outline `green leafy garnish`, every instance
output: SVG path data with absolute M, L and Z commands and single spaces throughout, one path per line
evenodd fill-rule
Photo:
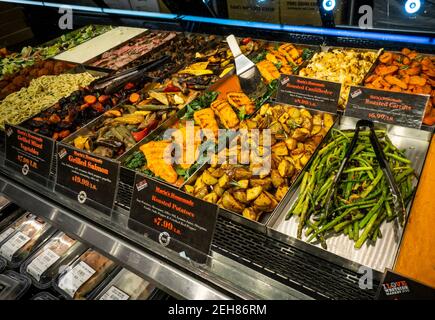
M 246 112 L 245 107 L 243 107 L 239 110 L 238 114 L 238 118 L 242 121 L 244 120 L 246 116 Z
M 181 119 L 192 119 L 193 117 L 194 112 L 210 106 L 212 102 L 216 99 L 219 94 L 219 92 L 211 91 L 213 92 L 206 92 L 192 102 L 186 106 L 187 110 L 185 114 Z
M 260 52 L 257 56 L 252 59 L 252 62 L 255 64 L 265 59 L 267 54 L 267 51 L 263 51 L 261 52 Z
M 304 48 L 301 56 L 303 60 L 307 60 L 310 59 L 310 58 L 313 53 L 314 52 L 310 49 L 306 48 Z

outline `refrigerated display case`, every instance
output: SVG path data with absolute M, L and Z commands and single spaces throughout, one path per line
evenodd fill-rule
M 365 4 L 359 1 L 344 2 L 329 10 L 330 2 L 313 1 L 310 25 L 289 25 L 292 15 L 305 10 L 274 0 L 270 5 L 281 14 L 267 16 L 268 22 L 254 21 L 266 4 L 248 5 L 246 10 L 258 10 L 256 18 L 236 15 L 247 1 L 228 1 L 227 9 L 211 1 L 203 9 L 210 17 L 193 16 L 187 9 L 173 14 L 86 6 L 73 8 L 75 18 L 81 24 L 111 25 L 114 29 L 52 58 L 81 63 L 83 69 L 109 80 L 110 94 L 105 89 L 93 90 L 92 83 L 19 124 L 29 134 L 52 146 L 44 160 L 51 163 L 45 176 L 31 177 L 32 164 L 11 160 L 11 132 L 2 133 L 7 153 L 1 151 L 0 191 L 7 199 L 41 217 L 58 229 L 105 254 L 109 260 L 136 273 L 154 285 L 181 299 L 374 299 L 385 270 L 398 268 L 406 275 L 405 255 L 413 244 L 434 261 L 425 243 L 409 234 L 417 232 L 411 223 L 430 213 L 422 211 L 420 194 L 427 192 L 432 174 L 435 89 L 434 35 L 425 23 L 419 31 L 356 27 L 356 6 Z M 351 161 L 353 167 L 345 170 L 346 179 L 329 212 L 325 210 L 326 196 L 352 137 L 358 119 L 347 117 L 346 106 L 358 96 L 355 90 L 382 90 L 383 100 L 403 98 L 419 114 L 406 124 L 375 115 L 375 126 L 385 155 L 399 184 L 400 194 L 405 194 L 406 218 L 401 226 L 385 172 L 377 164 L 377 151 L 369 145 L 368 130 Z M 194 163 L 163 164 L 164 148 L 170 145 L 185 151 L 188 147 L 183 137 L 164 136 L 168 129 L 186 133 L 186 120 L 194 120 L 193 133 L 210 128 L 215 138 L 219 129 L 257 129 L 261 132 L 272 131 L 272 167 L 270 174 L 256 173 L 254 164 L 262 161 L 263 143 L 256 144 L 258 155 L 243 164 L 236 149 L 235 163 L 216 166 L 200 155 L 207 148 L 215 154 L 226 150 L 225 146 L 193 145 Z M 157 185 L 177 197 L 203 205 L 217 215 L 210 227 L 210 248 L 205 253 L 195 237 L 188 239 L 179 236 L 188 227 L 155 219 L 149 223 L 136 210 L 141 179 Z M 299 96 L 301 106 L 285 104 L 278 92 L 290 74 L 317 88 L 325 81 L 342 84 L 335 100 L 329 100 L 337 112 L 311 107 Z M 255 99 L 244 94 L 234 67 L 234 58 L 225 41 L 228 34 L 236 34 L 242 52 L 257 64 L 266 92 Z M 86 182 L 76 170 L 73 176 L 62 176 L 70 167 L 84 161 L 98 165 L 98 174 Z M 102 49 L 96 40 L 116 31 L 120 25 L 135 28 L 133 33 Z M 57 18 L 47 5 L 41 7 L 29 5 L 24 7 L 35 24 L 45 17 Z M 160 38 L 171 34 L 166 43 L 145 43 L 145 53 L 137 55 L 136 40 Z M 434 274 L 425 276 L 411 269 L 408 274 L 433 287 Z M 362 287 L 359 280 L 367 269 L 372 273 L 372 286 Z M 142 64 L 159 58 L 157 67 L 141 75 Z M 102 179 L 106 190 L 93 200 L 92 190 Z M 82 57 L 78 49 L 95 45 L 95 55 Z M 103 57 L 111 66 L 97 64 L 95 56 Z M 387 115 L 400 118 L 408 107 Z M 110 52 L 119 52 L 126 61 L 119 62 Z M 204 218 L 209 212 L 196 210 L 192 214 Z M 424 21 L 428 11 L 434 10 L 427 5 L 420 19 Z M 75 188 L 76 183 L 86 187 L 87 193 Z M 352 106 L 362 118 L 370 116 Z M 345 147 L 330 148 L 339 140 Z M 98 178 L 106 169 L 114 173 Z M 348 209 L 358 203 L 358 213 Z M 116 83 L 123 76 L 130 81 Z M 104 202 L 113 193 L 113 202 Z M 187 59 L 179 58 L 184 49 Z M 416 103 L 425 98 L 425 106 Z M 50 18 L 39 29 L 50 23 Z

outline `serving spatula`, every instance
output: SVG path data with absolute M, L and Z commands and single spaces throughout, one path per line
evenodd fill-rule
M 234 35 L 229 35 L 226 39 L 235 60 L 235 65 L 241 88 L 245 94 L 246 94 L 252 99 L 256 99 L 262 96 L 266 93 L 267 89 L 265 84 L 263 83 L 261 75 L 256 65 L 243 54 Z

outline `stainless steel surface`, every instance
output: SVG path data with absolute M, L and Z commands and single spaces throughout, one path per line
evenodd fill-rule
M 10 200 L 50 221 L 53 225 L 101 251 L 107 254 L 121 265 L 139 274 L 157 286 L 177 297 L 188 299 L 229 299 L 235 297 L 245 299 L 308 299 L 308 297 L 284 285 L 234 261 L 214 253 L 210 256 L 208 265 L 197 265 L 182 258 L 177 254 L 142 236 L 127 229 L 128 212 L 121 209 L 113 212 L 112 219 L 101 214 L 97 217 L 91 208 L 80 206 L 76 203 L 41 187 L 35 193 L 35 185 L 30 182 L 23 185 L 24 179 L 20 176 L 2 167 L 0 175 L 0 194 L 4 194 Z
M 371 245 L 366 245 L 359 249 L 354 249 L 353 242 L 343 235 L 327 239 L 328 251 L 322 250 L 349 260 L 354 263 L 360 264 L 382 272 L 387 268 L 393 267 L 400 244 L 403 231 L 401 227 L 398 234 L 395 233 L 393 223 L 384 223 L 381 228 L 383 238 L 378 240 L 375 246 Z M 430 141 L 431 134 L 425 131 L 389 125 L 385 126 L 387 133 L 394 145 L 400 149 L 406 149 L 406 157 L 412 161 L 412 166 L 417 174 L 420 175 L 423 167 Z M 268 225 L 273 230 L 296 239 L 298 224 L 298 219 L 294 216 L 286 222 L 285 217 L 287 213 L 297 198 L 299 192 L 296 191 L 279 216 Z M 352 118 L 344 117 L 341 122 L 337 127 L 340 129 L 354 129 L 357 120 Z M 408 215 L 411 204 L 407 208 Z M 321 248 L 319 243 L 316 247 Z M 307 239 L 303 235 L 303 240 Z

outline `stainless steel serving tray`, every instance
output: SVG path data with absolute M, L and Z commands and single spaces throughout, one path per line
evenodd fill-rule
M 247 226 L 257 231 L 266 232 L 266 226 L 274 216 L 281 214 L 295 191 L 298 183 L 303 174 L 309 166 L 323 143 L 323 140 L 329 136 L 329 131 L 328 133 L 316 149 L 308 162 L 304 167 L 294 178 L 292 183 L 288 186 L 289 190 L 281 201 L 279 201 L 278 206 L 271 212 L 265 212 L 261 214 L 259 221 L 254 221 L 244 217 L 240 214 L 233 212 L 222 207 L 219 208 L 219 213 L 225 217 L 240 224 Z M 205 163 L 185 182 L 183 186 L 194 182 L 198 176 L 200 176 L 202 172 L 210 167 L 211 164 Z M 300 106 L 293 106 L 283 103 L 271 102 L 270 105 L 273 106 L 281 105 L 298 108 L 299 109 L 305 109 Z M 316 111 L 308 108 L 311 114 L 323 114 L 326 112 Z M 337 114 L 331 114 L 336 122 L 337 120 Z
M 395 234 L 393 223 L 384 223 L 381 228 L 383 238 L 377 240 L 375 246 L 365 244 L 361 249 L 354 249 L 354 242 L 343 235 L 332 237 L 326 240 L 328 246 L 328 250 L 321 249 L 320 244 L 306 244 L 304 235 L 302 240 L 298 240 L 296 236 L 298 225 L 298 218 L 294 216 L 287 221 L 284 218 L 296 200 L 299 194 L 299 185 L 296 190 L 293 194 L 280 213 L 272 217 L 268 224 L 269 231 L 269 235 L 278 240 L 288 243 L 302 242 L 307 247 L 313 247 L 313 251 L 331 260 L 335 260 L 343 258 L 349 261 L 350 265 L 357 264 L 365 266 L 381 272 L 386 268 L 393 268 L 403 233 L 403 229 L 399 227 L 399 232 Z M 397 126 L 377 124 L 376 127 L 385 128 L 389 137 L 394 145 L 400 149 L 406 149 L 406 157 L 412 161 L 412 166 L 417 174 L 421 174 L 426 156 L 430 143 L 431 133 L 425 131 Z M 357 119 L 348 117 L 342 117 L 340 121 L 336 123 L 335 128 L 340 129 L 354 129 Z M 412 200 L 407 209 L 407 215 L 412 205 Z M 310 165 L 305 168 L 308 170 Z
M 80 136 L 86 135 L 92 132 L 94 127 L 101 125 L 107 118 L 104 113 L 99 116 L 84 126 L 67 137 L 61 142 L 68 144 L 73 144 L 74 139 Z M 115 159 L 119 159 L 121 162 L 121 158 L 132 149 L 137 150 L 138 146 L 142 145 L 144 140 L 146 140 L 148 136 L 153 136 L 155 139 L 154 133 L 157 131 L 161 132 L 160 127 L 168 128 L 166 123 L 175 123 L 170 119 L 176 120 L 179 111 L 185 109 L 186 105 L 195 99 L 198 95 L 197 91 L 195 94 L 192 94 L 191 99 L 186 102 L 182 107 L 174 116 L 170 117 L 159 123 L 157 127 L 153 130 L 143 139 L 139 141 L 133 146 L 125 151 L 125 152 Z M 117 110 L 127 104 L 128 104 L 128 100 L 121 100 L 118 104 L 108 111 Z M 89 151 L 85 151 L 91 154 L 93 153 Z
M 83 64 L 87 66 L 96 67 L 92 65 L 95 61 L 99 60 L 103 55 L 110 51 L 116 50 L 122 47 L 128 42 L 133 41 L 148 34 L 152 32 L 157 33 L 169 33 L 173 32 L 177 35 L 171 40 L 158 46 L 136 58 L 124 65 L 119 68 L 114 69 L 106 67 L 98 67 L 107 71 L 108 72 L 117 71 L 125 68 L 132 63 L 135 59 L 143 59 L 161 50 L 172 41 L 177 39 L 181 33 L 176 31 L 154 30 L 147 29 L 130 39 L 127 40 L 116 46 L 97 56 L 83 63 Z

